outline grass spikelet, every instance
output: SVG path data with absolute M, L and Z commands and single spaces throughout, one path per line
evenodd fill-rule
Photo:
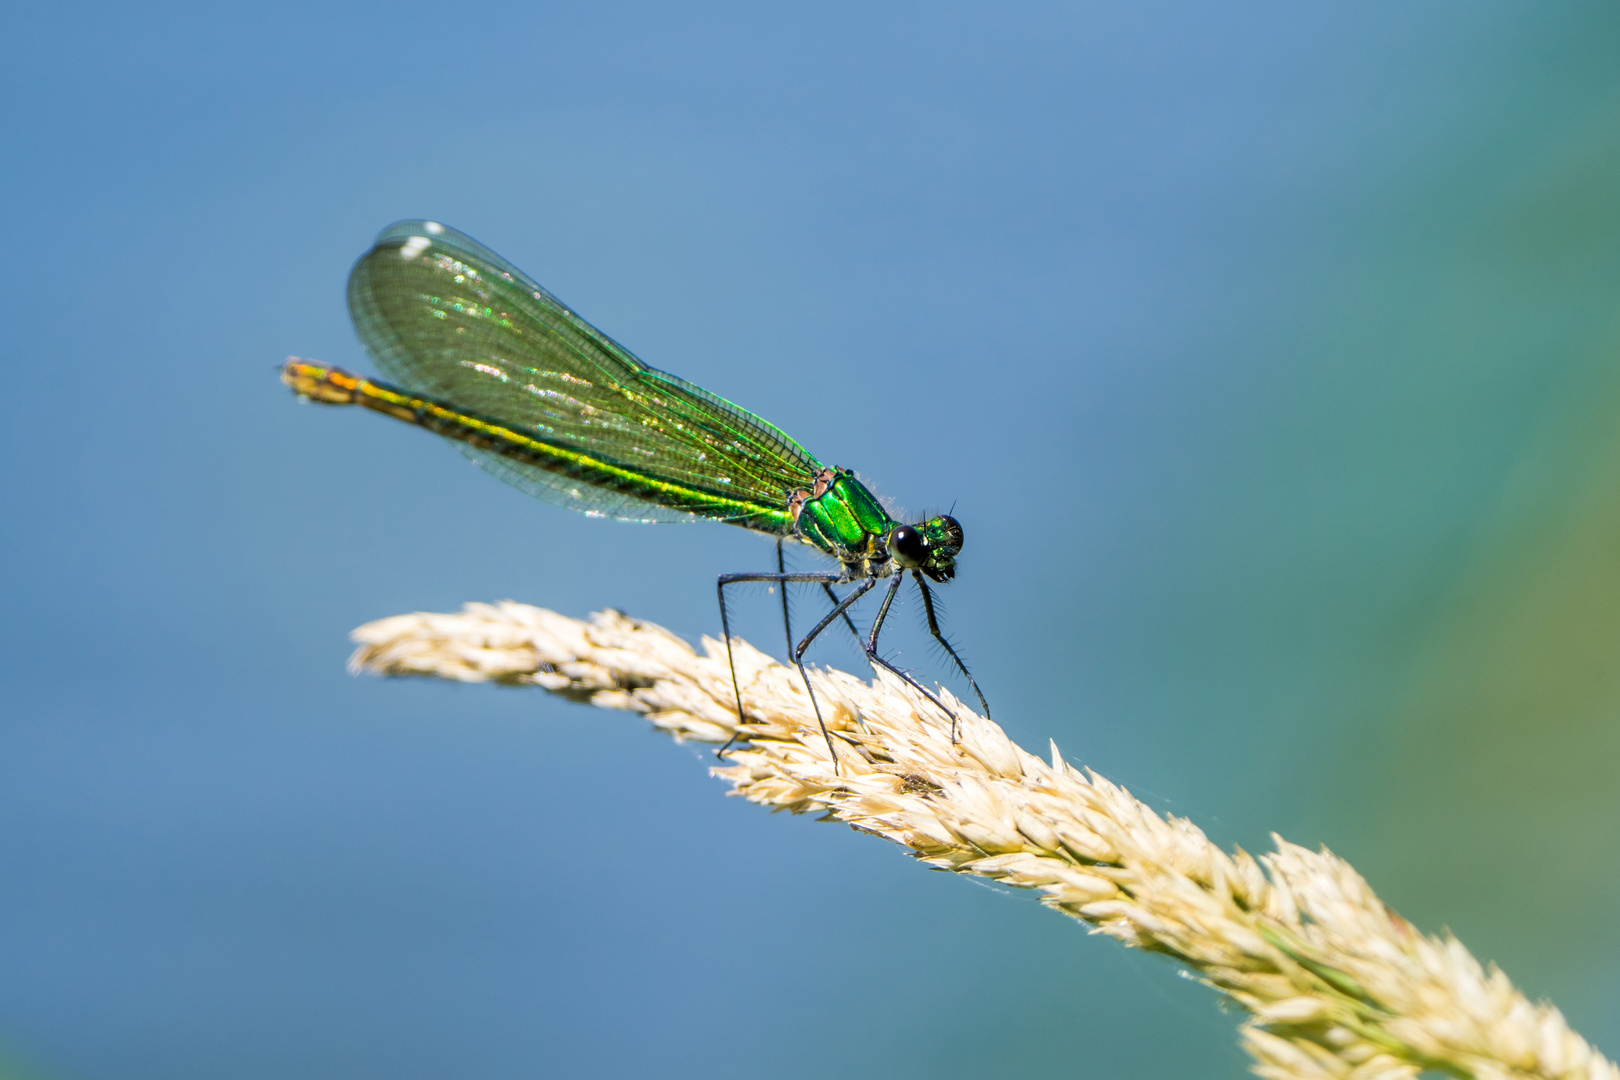
M 1571 1030 L 1555 1007 L 1526 1000 L 1499 969 L 1483 967 L 1456 939 L 1422 934 L 1383 904 L 1351 866 L 1326 850 L 1313 852 L 1277 838 L 1275 850 L 1258 858 L 1218 848 L 1186 819 L 1162 816 L 1101 776 L 1066 764 L 1053 744 L 1049 760 L 1026 753 L 989 720 L 942 696 L 961 718 L 958 743 L 950 742 L 950 723 L 909 687 L 883 674 L 869 683 L 837 671 L 813 672 L 828 730 L 839 743 L 840 768 L 834 768 L 798 674 L 738 640 L 733 645 L 747 723 L 737 730 L 723 644 L 705 637 L 703 654 L 660 627 L 609 611 L 581 622 L 524 604 L 469 604 L 459 614 L 406 614 L 357 628 L 352 670 L 537 686 L 577 701 L 638 713 L 678 740 L 723 743 L 737 733 L 743 740 L 713 772 L 751 803 L 795 812 L 825 814 L 900 845 L 929 865 L 1037 892 L 1042 903 L 1130 946 L 1171 956 L 1249 1013 L 1239 1032 L 1257 1075 L 1274 1080 L 1409 1080 L 1426 1068 L 1476 1080 L 1620 1080 L 1620 1070 Z

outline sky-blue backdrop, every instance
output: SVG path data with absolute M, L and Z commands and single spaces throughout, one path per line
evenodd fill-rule
M 347 630 L 381 615 L 511 597 L 578 614 L 614 605 L 692 636 L 714 631 L 714 575 L 767 564 L 770 544 L 734 529 L 610 525 L 524 499 L 423 434 L 369 416 L 299 407 L 274 378 L 287 353 L 365 368 L 342 304 L 347 267 L 394 218 L 436 217 L 499 250 L 641 356 L 755 410 L 911 511 L 954 509 L 968 536 L 948 620 L 1010 734 L 1094 767 L 1226 842 L 1264 849 L 1270 830 L 1345 854 L 1424 929 L 1448 926 L 1613 1053 L 1620 1048 L 1620 565 L 1619 485 L 1620 15 L 1607 3 L 1317 3 L 500 5 L 19 5 L 5 14 L 0 513 L 0 1047 L 43 1077 L 179 1078 L 1241 1076 L 1233 1017 L 1166 965 L 1095 938 L 1024 897 L 925 872 L 882 843 L 724 799 L 701 749 L 675 747 L 636 720 L 509 690 L 349 678 Z M 938 673 L 906 610 L 901 658 Z M 762 595 L 743 630 L 767 647 L 777 642 Z

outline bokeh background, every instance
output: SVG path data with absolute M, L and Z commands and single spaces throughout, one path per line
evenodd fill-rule
M 368 416 L 298 406 L 274 373 L 287 353 L 365 368 L 342 304 L 347 267 L 394 218 L 437 217 L 491 244 L 646 359 L 745 404 L 912 511 L 955 509 L 968 534 L 948 621 L 1009 732 L 1038 752 L 1047 741 L 1226 842 L 1264 849 L 1271 831 L 1348 856 L 1391 904 L 1426 929 L 1450 928 L 1612 1054 L 1620 1050 L 1620 9 L 1599 2 L 1134 2 L 1105 4 L 549 4 L 17 5 L 6 12 L 0 448 L 0 1052 L 28 1077 L 873 1077 L 1245 1075 L 1231 1016 L 1169 966 L 1094 938 L 1022 896 L 923 871 L 883 843 L 725 799 L 702 748 L 673 746 L 637 720 L 512 690 L 350 678 L 347 630 L 383 615 L 512 597 L 577 615 L 614 605 L 694 637 L 715 630 L 714 575 L 768 564 L 770 543 L 732 528 L 611 525 L 524 499 L 424 434 Z M 943 676 L 908 609 L 894 642 L 903 663 Z M 776 648 L 771 597 L 744 602 L 746 634 Z M 849 648 L 830 642 L 820 659 L 853 668 Z

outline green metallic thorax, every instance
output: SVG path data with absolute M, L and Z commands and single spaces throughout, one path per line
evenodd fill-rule
M 847 470 L 825 469 L 816 476 L 814 489 L 795 492 L 788 508 L 795 518 L 795 533 L 803 540 L 865 575 L 884 576 L 889 572 L 889 558 L 883 539 L 899 524 L 884 509 L 872 493 Z

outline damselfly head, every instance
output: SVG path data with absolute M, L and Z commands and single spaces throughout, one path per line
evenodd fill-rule
M 915 525 L 901 525 L 892 530 L 887 538 L 886 546 L 896 565 L 903 570 L 917 569 L 934 581 L 944 583 L 954 578 L 954 561 L 962 546 L 963 534 L 960 524 L 953 517 L 941 515 Z
M 941 515 L 929 519 L 922 527 L 928 536 L 931 548 L 940 555 L 953 558 L 959 553 L 963 545 L 963 531 L 959 522 L 953 516 Z

